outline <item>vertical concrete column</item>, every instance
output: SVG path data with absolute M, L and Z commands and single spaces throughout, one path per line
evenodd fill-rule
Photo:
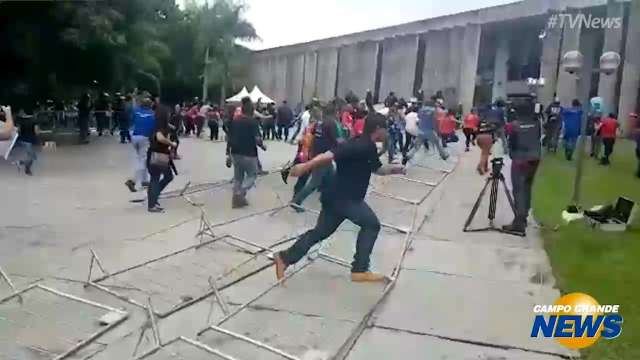
M 266 66 L 265 64 L 266 71 L 263 75 L 264 83 L 263 87 L 260 87 L 261 91 L 268 96 L 272 98 L 276 97 L 276 75 L 275 77 L 276 69 L 276 56 L 269 56 L 266 60 Z M 249 88 L 248 91 L 252 91 Z
M 425 34 L 425 40 L 426 46 L 424 63 L 422 88 L 426 97 L 433 95 L 437 90 L 443 90 L 446 70 L 448 68 L 449 42 L 448 34 L 449 30 L 442 30 L 438 31 L 431 31 Z
M 303 74 L 304 72 L 304 54 L 293 54 L 286 57 L 286 83 L 285 98 L 292 107 L 295 107 L 302 99 Z
M 618 72 L 614 72 L 613 74 L 607 75 L 601 74 L 599 78 L 598 89 L 598 96 L 603 99 L 604 106 L 607 112 L 615 112 L 617 108 L 616 97 L 616 86 L 618 82 Z M 623 30 L 623 25 L 618 28 L 613 28 L 613 27 L 604 29 L 604 43 L 602 53 L 610 51 L 621 53 Z M 624 3 L 612 0 L 609 0 L 607 6 L 607 18 L 624 18 Z
M 458 26 L 451 29 L 448 33 L 448 58 L 443 87 L 443 91 L 447 107 L 454 108 L 458 105 L 460 98 L 460 76 L 463 56 L 464 27 Z
M 273 80 L 273 94 L 265 94 L 268 96 L 272 97 L 272 99 L 278 103 L 286 99 L 287 95 L 286 89 L 287 71 L 287 57 L 284 55 L 276 55 L 274 59 L 274 70 L 272 74 Z
M 338 48 L 327 48 L 318 50 L 317 55 L 317 71 L 315 87 L 316 96 L 320 99 L 325 101 L 333 98 L 335 89 L 338 61 Z
M 418 49 L 418 35 L 406 35 L 385 39 L 383 42 L 382 68 L 380 92 L 381 98 L 385 98 L 389 92 L 394 91 L 399 99 L 401 97 L 408 99 L 412 96 Z
M 366 41 L 358 43 L 343 46 L 340 50 L 340 61 L 338 71 L 338 88 L 337 95 L 343 97 L 351 90 L 359 97 L 364 98 L 366 89 L 374 91 L 377 66 L 378 42 L 372 41 Z
M 508 33 L 500 33 L 497 38 L 496 51 L 494 61 L 493 83 L 492 90 L 492 102 L 499 98 L 506 99 L 507 94 L 506 89 L 507 81 L 508 63 L 510 51 L 509 47 L 510 37 Z
M 540 76 L 545 79 L 545 84 L 539 92 L 539 101 L 546 106 L 551 103 L 556 93 L 558 77 L 558 73 L 560 57 L 562 32 L 558 26 L 553 28 L 547 28 L 545 34 L 542 44 L 542 57 L 540 63 Z
M 583 69 L 578 84 L 578 98 L 582 104 L 587 104 L 590 97 L 590 93 L 592 82 L 592 69 L 597 68 L 598 66 L 596 58 L 599 58 L 599 49 L 597 49 L 598 39 L 598 33 L 595 31 L 584 31 L 580 43 L 580 50 L 584 57 Z
M 463 48 L 462 65 L 460 73 L 460 103 L 462 104 L 463 112 L 465 113 L 469 112 L 473 105 L 476 81 L 477 70 L 479 54 L 479 49 L 481 33 L 481 26 L 478 24 L 468 24 L 464 31 Z
M 578 97 L 578 88 L 579 74 L 570 74 L 560 69 L 558 77 L 557 90 L 557 95 L 560 99 L 561 105 L 568 106 L 571 104 L 572 100 Z M 562 45 L 560 56 L 561 58 L 569 51 L 580 50 L 581 23 L 575 25 L 577 26 L 572 27 L 570 21 L 564 21 Z M 587 76 L 587 74 L 583 74 L 582 75 Z
M 305 53 L 304 68 L 304 75 L 302 100 L 305 104 L 310 102 L 314 95 L 316 91 L 317 65 L 317 61 L 318 55 L 316 51 Z
M 626 44 L 623 65 L 622 79 L 620 89 L 620 100 L 618 109 L 619 117 L 625 133 L 629 132 L 628 114 L 637 110 L 638 93 L 640 86 L 640 1 L 636 0 L 631 3 L 628 21 Z

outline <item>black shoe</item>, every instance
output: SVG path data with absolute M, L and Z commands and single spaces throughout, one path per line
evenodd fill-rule
M 148 208 L 148 212 L 153 213 L 163 213 L 164 211 L 165 210 L 161 208 L 156 206 L 157 207 Z
M 409 158 L 407 157 L 403 157 L 402 162 L 402 164 L 403 166 L 407 164 L 409 160 Z
M 150 182 L 147 181 L 143 181 L 142 183 L 142 187 L 144 188 L 148 188 L 150 186 Z
M 130 191 L 131 192 L 135 192 L 138 190 L 135 187 L 135 183 L 131 180 L 129 179 L 124 183 Z
M 25 170 L 25 174 L 29 176 L 33 176 L 33 174 L 30 167 L 26 167 Z
M 502 230 L 506 232 L 522 236 L 526 236 L 526 227 L 523 225 L 521 225 L 513 223 L 513 224 L 506 225 L 502 226 Z
M 269 172 L 264 170 L 260 170 L 259 172 L 258 170 L 258 175 L 261 176 L 268 175 L 269 173 Z
M 470 151 L 469 147 L 466 147 L 465 150 L 465 152 L 469 152 Z

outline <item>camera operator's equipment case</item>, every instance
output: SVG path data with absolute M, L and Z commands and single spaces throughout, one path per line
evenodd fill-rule
M 619 197 L 615 205 L 616 206 L 606 206 L 597 210 L 585 211 L 584 215 L 587 222 L 591 227 L 604 231 L 616 232 L 625 231 L 629 225 L 634 221 L 635 214 L 638 210 L 638 206 L 636 206 L 635 202 L 627 198 Z

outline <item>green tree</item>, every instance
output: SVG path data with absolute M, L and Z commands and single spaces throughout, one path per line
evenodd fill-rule
M 246 60 L 248 51 L 236 42 L 240 40 L 252 40 L 258 38 L 255 29 L 243 16 L 245 9 L 244 5 L 234 3 L 228 0 L 218 0 L 211 6 L 205 4 L 199 13 L 200 32 L 198 42 L 204 54 L 203 69 L 203 101 L 207 99 L 210 81 L 215 80 L 220 86 L 221 105 L 226 97 L 226 89 L 231 85 L 231 79 L 246 71 Z

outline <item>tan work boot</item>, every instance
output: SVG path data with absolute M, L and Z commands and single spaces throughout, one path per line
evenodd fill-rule
M 274 259 L 276 271 L 276 277 L 279 282 L 282 278 L 284 278 L 286 269 L 288 267 L 285 263 L 278 252 L 274 255 Z
M 371 272 L 352 272 L 351 275 L 352 282 L 384 282 L 386 278 L 385 275 L 377 273 Z

